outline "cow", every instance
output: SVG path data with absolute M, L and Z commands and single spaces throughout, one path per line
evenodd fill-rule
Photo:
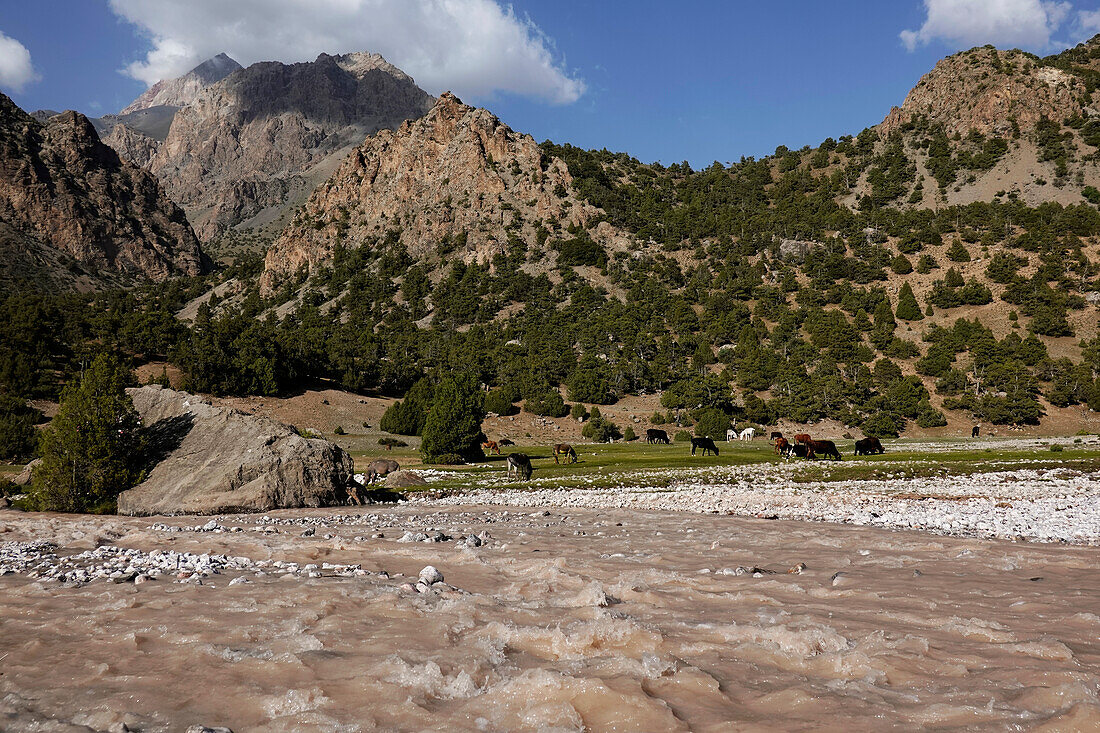
M 702 449 L 702 455 L 706 456 L 708 451 L 712 452 L 715 456 L 719 456 L 719 451 L 713 440 L 708 437 L 700 437 L 702 438 L 693 437 L 691 440 L 691 454 L 692 456 L 696 455 L 697 448 Z
M 871 437 L 855 441 L 854 448 L 854 456 L 865 455 L 880 454 L 884 453 L 884 449 L 878 438 Z
M 779 439 L 784 438 L 783 433 L 778 431 L 772 431 L 770 435 L 770 439 L 773 443 Z
M 788 460 L 791 456 L 808 459 L 814 459 L 815 457 L 813 450 L 809 445 L 800 443 L 792 444 L 788 444 L 784 453 L 784 457 Z
M 809 446 L 815 455 L 819 454 L 823 457 L 831 457 L 835 460 L 842 460 L 841 454 L 836 447 L 833 441 L 825 440 L 814 440 L 809 443 Z
M 508 446 L 515 445 L 515 443 L 509 439 L 505 438 L 498 441 L 498 446 Z
M 508 478 L 512 478 L 513 472 L 517 480 L 529 480 L 533 471 L 530 459 L 526 454 L 518 453 L 513 453 L 508 455 L 506 461 Z
M 734 438 L 738 437 L 737 432 L 733 429 L 727 429 L 726 434 L 726 442 L 731 442 Z
M 755 428 L 749 427 L 741 431 L 738 436 L 738 439 L 742 441 L 746 440 L 750 441 L 754 440 L 755 436 Z
M 500 455 L 499 443 L 492 441 L 487 440 L 481 444 L 482 450 L 488 455 L 493 455 L 491 454 Z
M 796 434 L 794 437 L 794 442 L 797 444 L 809 444 L 812 440 L 811 435 L 802 433 L 804 434 Z
M 670 444 L 670 440 L 666 431 L 661 429 L 647 429 L 646 434 L 646 442 L 652 444 L 662 443 L 665 444 Z
M 553 456 L 557 465 L 559 462 L 559 456 L 564 457 L 567 463 L 577 463 L 577 453 L 570 444 L 555 444 L 553 447 Z
M 397 461 L 390 459 L 376 459 L 369 464 L 365 472 L 365 476 L 367 484 L 373 484 L 376 480 L 400 469 Z
M 783 455 L 790 445 L 789 441 L 781 436 L 775 440 L 775 450 L 777 455 Z
M 972 432 L 971 437 L 974 438 L 978 438 L 980 433 L 980 425 L 976 425 L 972 428 Z

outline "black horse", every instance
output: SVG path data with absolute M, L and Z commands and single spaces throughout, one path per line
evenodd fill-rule
M 696 449 L 701 447 L 703 456 L 706 456 L 708 451 L 713 453 L 715 456 L 719 456 L 719 451 L 713 440 L 708 437 L 697 438 L 693 437 L 691 440 L 691 455 L 696 455 Z
M 512 453 L 506 458 L 507 468 L 507 474 L 510 479 L 515 472 L 516 479 L 529 480 L 533 470 L 530 459 L 526 454 L 518 453 Z
M 646 434 L 646 442 L 652 444 L 661 443 L 666 444 L 670 444 L 669 436 L 665 430 L 657 429 L 647 429 Z

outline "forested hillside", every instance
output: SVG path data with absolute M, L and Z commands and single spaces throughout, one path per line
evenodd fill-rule
M 712 428 L 733 422 L 816 421 L 829 417 L 879 437 L 945 424 L 947 414 L 1000 424 L 1036 424 L 1054 410 L 1100 408 L 1100 351 L 1095 304 L 1100 301 L 1099 120 L 1092 118 L 1098 46 L 1094 42 L 1052 58 L 980 48 L 946 59 L 882 125 L 806 148 L 704 169 L 641 163 L 629 155 L 546 142 L 535 149 L 484 111 L 473 111 L 445 94 L 450 110 L 369 139 L 303 207 L 265 262 L 247 256 L 213 278 L 92 297 L 11 296 L 0 310 L 0 382 L 11 395 L 49 394 L 94 349 L 107 346 L 143 360 L 165 355 L 185 372 L 188 389 L 219 394 L 280 394 L 321 378 L 353 391 L 382 393 L 419 404 L 442 372 L 469 372 L 484 386 L 489 411 L 565 415 L 569 403 L 611 404 L 623 395 L 661 393 L 664 408 Z M 997 112 L 1004 91 L 1033 90 L 1015 115 Z M 419 136 L 449 154 L 417 157 L 408 144 Z M 412 160 L 417 180 L 390 173 Z

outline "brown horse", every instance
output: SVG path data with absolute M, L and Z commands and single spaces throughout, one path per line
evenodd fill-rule
M 794 436 L 794 442 L 809 445 L 812 441 L 811 435 L 802 433 L 804 434 L 798 434 Z
M 775 450 L 777 455 L 783 455 L 784 451 L 787 449 L 790 444 L 788 440 L 780 435 L 775 441 Z
M 563 456 L 566 460 L 567 463 L 576 463 L 578 459 L 575 451 L 571 445 L 567 444 L 555 444 L 553 447 L 553 453 L 555 460 L 555 464 L 559 463 L 559 456 Z
M 483 451 L 487 454 L 501 455 L 498 443 L 494 441 L 487 441 L 483 442 L 481 446 Z
M 841 455 L 833 441 L 825 440 L 815 440 L 808 444 L 809 448 L 815 455 L 819 455 L 825 458 L 832 458 L 835 460 L 842 460 Z

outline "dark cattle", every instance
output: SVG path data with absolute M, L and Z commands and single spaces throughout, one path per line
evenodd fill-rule
M 652 444 L 661 443 L 666 444 L 670 444 L 669 436 L 665 430 L 657 429 L 647 429 L 646 434 L 646 442 Z
M 775 450 L 777 455 L 783 455 L 785 451 L 789 448 L 790 444 L 786 439 L 781 436 L 775 440 Z
M 857 440 L 854 445 L 854 456 L 865 455 L 880 454 L 884 453 L 884 449 L 878 438 L 871 437 L 860 440 Z
M 517 479 L 529 480 L 533 470 L 529 457 L 521 453 L 513 453 L 508 456 L 506 460 L 507 466 L 507 474 L 510 479 L 514 472 Z
M 980 426 L 977 425 L 972 428 L 972 438 L 978 438 L 979 436 L 980 430 Z
M 823 457 L 830 457 L 836 460 L 842 460 L 841 455 L 833 442 L 828 440 L 816 440 L 810 442 L 809 446 L 814 454 L 820 455 Z
M 778 440 L 784 438 L 782 432 L 776 431 L 772 431 L 769 439 L 773 442 Z
M 812 440 L 811 436 L 807 434 L 798 434 L 794 436 L 794 442 L 797 444 L 810 444 Z
M 808 446 L 804 444 L 788 444 L 784 453 L 784 457 L 788 459 L 792 457 L 792 456 L 801 458 L 812 459 L 815 457 L 812 449 Z
M 575 451 L 570 444 L 557 444 L 553 446 L 553 453 L 555 460 L 555 464 L 559 463 L 559 456 L 563 456 L 567 463 L 576 463 L 578 459 Z
M 700 438 L 693 437 L 691 440 L 691 455 L 696 455 L 696 449 L 701 447 L 703 456 L 706 456 L 708 451 L 712 452 L 715 456 L 719 455 L 719 451 L 713 440 L 708 437 Z
M 497 442 L 499 446 L 508 446 L 515 445 L 515 443 L 508 439 L 504 438 Z

